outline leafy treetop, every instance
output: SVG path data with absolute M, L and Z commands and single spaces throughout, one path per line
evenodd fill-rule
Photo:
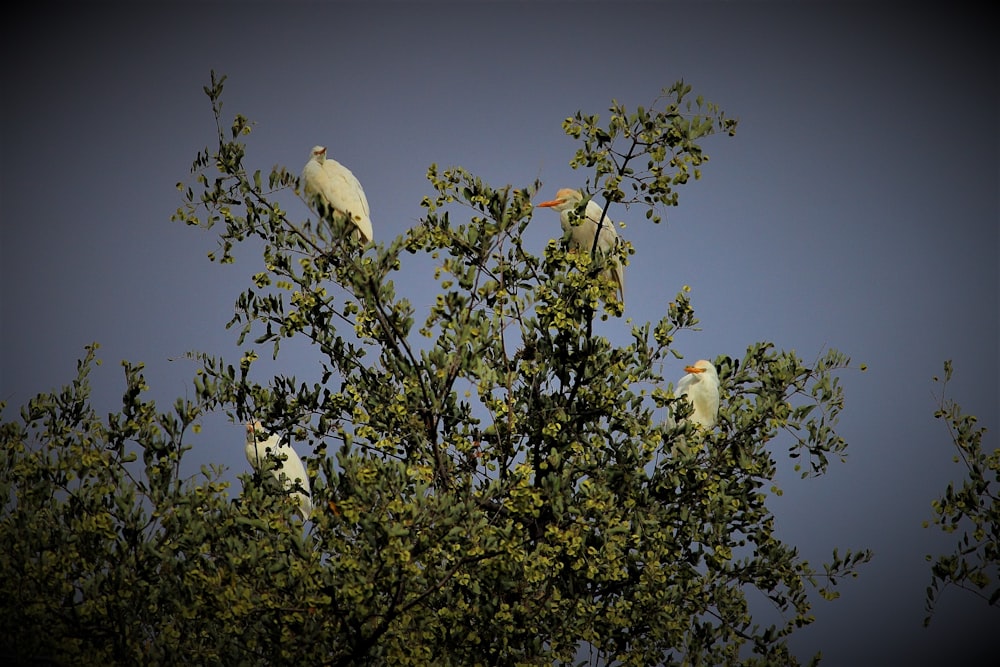
M 679 291 L 658 322 L 629 326 L 624 345 L 593 333 L 595 317 L 621 322 L 611 282 L 600 277 L 606 261 L 626 262 L 633 249 L 626 242 L 610 257 L 570 252 L 555 239 L 537 256 L 521 245 L 539 183 L 494 188 L 462 169 L 430 167 L 422 221 L 389 243 L 359 247 L 336 211 L 299 222 L 278 204 L 276 195 L 300 187 L 295 177 L 279 166 L 266 177 L 245 167 L 251 122 L 239 114 L 227 127 L 221 117 L 224 77 L 213 76 L 207 92 L 218 124 L 218 144 L 199 153 L 176 220 L 219 231 L 220 249 L 211 259 L 230 264 L 237 246 L 257 238 L 263 265 L 237 299 L 231 322 L 244 352 L 236 364 L 200 353 L 193 397 L 162 413 L 148 400 L 141 366 L 127 365 L 122 410 L 102 421 L 90 408 L 87 376 L 95 354 L 89 349 L 76 381 L 60 394 L 41 395 L 2 428 L 0 551 L 1 636 L 7 653 L 111 664 L 186 662 L 201 664 L 570 664 L 586 651 L 596 659 L 624 664 L 796 664 L 786 642 L 791 632 L 812 622 L 810 589 L 835 599 L 835 584 L 871 554 L 839 551 L 818 570 L 778 537 L 768 500 L 778 493 L 774 447 L 782 439 L 805 476 L 821 474 L 848 446 L 833 430 L 844 400 L 837 374 L 850 360 L 833 349 L 809 363 L 766 342 L 751 344 L 741 360 L 717 357 L 724 395 L 718 428 L 708 432 L 680 419 L 690 408 L 663 379 L 664 362 L 679 355 L 674 336 L 698 325 L 686 288 Z M 699 142 L 716 133 L 732 134 L 737 124 L 678 82 L 647 108 L 612 104 L 608 120 L 578 113 L 563 125 L 582 144 L 571 164 L 588 172 L 584 191 L 606 202 L 643 204 L 652 221 L 707 160 Z M 183 480 L 178 467 L 203 416 L 219 409 L 239 423 L 259 418 L 266 429 L 305 444 L 315 511 L 306 527 L 294 518 L 295 500 L 245 474 L 234 497 L 215 467 Z M 434 259 L 440 292 L 425 313 L 397 293 L 393 278 L 408 256 L 419 253 Z M 265 344 L 276 360 L 289 339 L 305 341 L 316 354 L 312 377 L 258 374 L 255 364 Z M 762 625 L 751 601 L 757 595 L 769 600 L 778 622 Z

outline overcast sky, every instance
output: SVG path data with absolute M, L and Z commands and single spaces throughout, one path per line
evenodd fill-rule
M 828 666 L 980 664 L 995 646 L 1000 611 L 959 590 L 946 592 L 930 630 L 921 627 L 929 554 L 949 550 L 954 539 L 920 527 L 931 515 L 930 501 L 962 474 L 935 409 L 933 377 L 949 357 L 955 364 L 954 396 L 990 430 L 986 445 L 995 448 L 1000 397 L 997 48 L 992 26 L 972 10 L 864 3 L 394 3 L 174 3 L 145 7 L 94 5 L 73 8 L 36 4 L 8 22 L 3 47 L 2 176 L 0 195 L 0 398 L 10 419 L 31 396 L 69 382 L 86 343 L 100 341 L 103 364 L 94 377 L 98 410 L 113 411 L 123 389 L 119 360 L 144 361 L 153 396 L 166 408 L 177 396 L 191 395 L 192 362 L 170 361 L 193 349 L 237 359 L 235 333 L 224 329 L 236 297 L 261 264 L 249 254 L 225 268 L 207 262 L 215 236 L 169 221 L 195 153 L 214 142 L 214 123 L 203 87 L 212 69 L 228 75 L 223 115 L 242 113 L 257 123 L 248 141 L 247 167 L 266 171 L 278 163 L 298 173 L 316 143 L 353 171 L 367 191 L 376 240 L 387 241 L 419 220 L 428 164 L 460 165 L 495 186 L 543 181 L 544 198 L 585 178 L 567 166 L 575 147 L 559 124 L 577 110 L 605 115 L 612 97 L 634 109 L 680 78 L 740 121 L 737 137 L 709 139 L 703 180 L 680 189 L 680 206 L 654 227 L 637 207 L 612 211 L 637 250 L 627 271 L 627 318 L 654 321 L 686 283 L 704 331 L 678 336 L 678 348 L 690 361 L 722 354 L 738 357 L 755 341 L 769 340 L 810 360 L 832 346 L 870 368 L 845 372 L 846 406 L 839 429 L 850 444 L 849 458 L 820 480 L 787 480 L 777 511 L 781 535 L 817 566 L 835 546 L 874 549 L 876 559 L 841 589 L 841 601 L 815 603 L 817 623 L 794 636 L 793 647 L 804 660 L 820 649 Z M 223 462 L 232 478 L 246 470 L 241 427 L 221 421 L 207 425 L 188 463 Z M 561 234 L 556 214 L 538 209 L 524 242 L 536 253 Z M 433 301 L 425 276 L 401 276 L 418 308 Z M 310 375 L 306 354 L 283 360 L 287 374 Z M 291 216 L 306 218 L 305 205 L 285 198 Z

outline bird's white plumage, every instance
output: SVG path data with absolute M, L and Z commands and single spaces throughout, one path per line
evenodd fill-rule
M 720 383 L 715 366 L 708 360 L 699 360 L 695 364 L 685 367 L 686 374 L 679 380 L 676 388 L 678 397 L 686 397 L 693 407 L 693 412 L 689 419 L 707 429 L 713 428 L 717 424 L 720 400 Z
M 605 216 L 602 218 L 602 208 L 591 199 L 587 202 L 584 219 L 577 225 L 573 225 L 574 212 L 584 198 L 580 191 L 568 188 L 558 190 L 555 200 L 543 202 L 536 206 L 541 207 L 550 207 L 559 212 L 562 230 L 570 235 L 570 243 L 572 249 L 589 253 L 592 249 L 599 222 L 603 219 L 597 245 L 598 250 L 606 254 L 615 248 L 620 241 L 613 222 Z M 608 259 L 611 264 L 606 273 L 616 284 L 620 302 L 624 303 L 624 267 L 615 259 Z
M 279 435 L 273 435 L 263 439 L 259 433 L 262 425 L 256 421 L 246 424 L 246 442 L 245 451 L 248 461 L 255 470 L 269 472 L 290 491 L 297 483 L 306 492 L 296 491 L 295 495 L 298 500 L 303 519 L 308 519 L 312 510 L 310 485 L 304 464 L 290 445 L 281 443 Z
M 322 204 L 350 217 L 356 226 L 362 242 L 367 243 L 373 239 L 373 232 L 368 202 L 361 184 L 351 171 L 336 161 L 326 156 L 326 147 L 316 145 L 312 150 L 310 158 L 303 169 L 301 177 L 306 199 L 312 205 L 317 197 Z

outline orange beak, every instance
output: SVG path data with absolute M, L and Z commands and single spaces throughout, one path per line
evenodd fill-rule
M 552 207 L 557 206 L 563 204 L 565 200 L 560 199 L 556 199 L 537 204 L 536 207 Z
M 696 367 L 694 366 L 687 366 L 683 369 L 689 373 L 700 373 L 705 372 L 705 369 Z

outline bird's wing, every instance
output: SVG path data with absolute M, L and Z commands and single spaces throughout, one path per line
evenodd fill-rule
M 615 247 L 619 239 L 613 222 L 606 215 L 603 219 L 603 223 L 600 227 L 600 236 L 598 244 L 598 249 L 606 253 Z M 593 237 L 596 232 L 598 223 L 602 218 L 602 208 L 592 200 L 588 202 L 586 209 L 586 221 L 579 227 L 587 229 L 590 243 L 593 244 Z
M 373 241 L 373 228 L 368 214 L 366 213 L 363 217 L 354 220 L 360 234 L 361 234 L 363 243 L 367 243 Z M 365 207 L 367 211 L 367 203 L 365 200 Z
M 714 385 L 707 385 L 703 382 L 698 391 L 694 397 L 694 405 L 696 409 L 696 418 L 698 422 L 707 428 L 713 428 L 717 422 L 719 406 L 719 398 L 718 393 Z
M 309 483 L 305 467 L 302 461 L 294 450 L 289 445 L 283 445 L 278 453 L 279 456 L 285 455 L 281 470 L 292 485 L 297 479 L 305 490 L 310 490 Z
M 362 216 L 366 217 L 370 215 L 367 199 L 360 183 L 351 171 L 336 161 L 328 158 L 323 165 L 331 195 L 331 201 L 336 208 L 343 211 L 350 211 L 355 217 Z
M 260 451 L 252 441 L 248 440 L 245 446 L 245 455 L 252 468 L 259 469 L 261 461 Z
M 345 213 L 349 212 L 353 221 L 364 237 L 365 242 L 371 241 L 373 237 L 369 205 L 363 189 L 359 181 L 351 171 L 335 160 L 329 158 L 323 163 L 323 168 L 326 174 L 326 182 L 329 189 L 328 197 L 332 206 L 336 209 Z
M 585 214 L 588 219 L 595 224 L 600 220 L 603 212 L 603 207 L 592 199 L 587 202 Z
M 307 520 L 310 516 L 312 511 L 311 494 L 311 488 L 305 467 L 301 459 L 289 445 L 284 445 L 279 453 L 285 455 L 281 470 L 286 478 L 286 489 L 292 489 L 298 483 L 303 491 L 296 491 L 295 495 L 298 500 L 303 520 Z
M 267 461 L 268 449 L 272 452 L 277 452 L 280 445 L 280 437 L 277 435 L 272 435 L 264 439 L 258 438 L 253 431 L 248 431 L 245 451 L 248 461 L 255 469 L 260 470 L 267 466 Z
M 683 376 L 677 383 L 675 394 L 677 396 L 686 396 L 691 389 L 691 385 L 698 379 L 694 374 L 688 373 Z
M 606 254 L 615 249 L 620 241 L 613 221 L 605 217 L 600 229 L 598 249 Z M 594 234 L 602 214 L 603 210 L 597 203 L 592 200 L 586 206 L 587 220 L 586 225 L 589 229 L 588 250 L 592 247 Z M 620 300 L 624 303 L 624 268 L 616 259 L 612 259 L 613 265 L 609 270 L 617 286 Z
M 307 202 L 312 206 L 312 198 L 323 192 L 323 184 L 326 179 L 326 175 L 320 165 L 315 160 L 311 160 L 306 163 L 303 169 L 300 179 L 303 185 L 304 193 Z

